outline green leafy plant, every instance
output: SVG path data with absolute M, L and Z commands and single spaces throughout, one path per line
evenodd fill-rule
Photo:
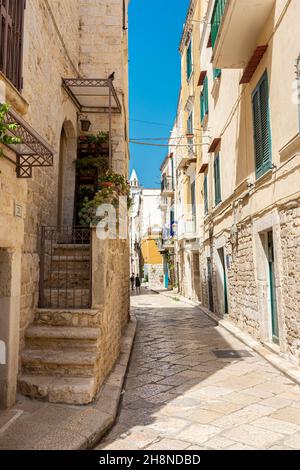
M 131 208 L 132 201 L 130 194 L 130 189 L 127 181 L 125 177 L 111 171 L 107 171 L 104 176 L 99 179 L 99 188 L 93 200 L 90 200 L 86 197 L 79 212 L 79 221 L 82 226 L 88 226 L 88 225 L 97 223 L 101 220 L 95 216 L 98 207 L 103 204 L 112 204 L 115 208 L 119 208 L 119 196 L 127 196 L 127 208 Z M 107 187 L 106 183 L 111 183 Z
M 16 130 L 18 126 L 14 123 L 6 124 L 5 121 L 5 117 L 10 108 L 7 104 L 3 103 L 4 104 L 0 104 L 0 143 L 6 145 L 17 144 L 21 143 L 21 139 L 17 137 L 11 135 L 10 131 L 14 131 Z M 3 151 L 0 147 L 0 156 L 4 155 L 3 154 Z

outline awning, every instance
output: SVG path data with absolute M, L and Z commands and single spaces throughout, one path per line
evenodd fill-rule
M 20 144 L 7 144 L 6 146 L 16 153 L 17 158 L 16 169 L 18 178 L 32 178 L 32 167 L 53 167 L 53 151 L 46 141 L 21 117 L 12 108 L 5 114 L 4 124 L 8 125 L 11 124 L 16 124 L 16 128 L 8 131 L 10 135 L 19 138 L 21 142 Z
M 113 113 L 121 113 L 121 105 L 115 89 L 113 85 L 113 80 L 109 78 L 107 79 L 100 79 L 64 78 L 62 81 L 63 87 L 77 107 L 80 112 L 85 113 L 109 113 L 110 110 Z

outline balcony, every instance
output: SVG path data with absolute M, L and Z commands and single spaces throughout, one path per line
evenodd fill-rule
M 168 176 L 163 176 L 162 180 L 161 181 L 161 190 L 162 196 L 169 197 L 173 196 L 174 192 L 174 189 L 173 178 Z
M 161 197 L 160 205 L 159 206 L 162 211 L 166 211 L 168 206 L 168 204 L 167 197 L 163 196 L 165 197 Z
M 174 236 L 173 229 L 171 232 L 170 228 L 165 227 L 162 231 L 161 235 L 156 241 L 157 246 L 160 253 L 164 253 L 168 251 L 169 250 L 173 250 L 174 248 Z
M 179 170 L 183 170 L 189 167 L 192 163 L 196 163 L 197 159 L 196 152 L 194 144 L 194 135 L 192 134 L 187 134 L 186 137 L 186 146 L 187 148 L 178 163 L 177 168 Z
M 216 0 L 211 21 L 211 35 L 213 51 L 213 67 L 218 68 L 240 69 L 246 67 L 256 48 L 259 37 L 272 11 L 276 0 Z

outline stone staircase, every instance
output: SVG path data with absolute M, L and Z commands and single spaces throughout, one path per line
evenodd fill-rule
M 87 404 L 93 400 L 98 389 L 101 365 L 100 361 L 101 357 L 100 350 L 101 342 L 100 311 L 89 309 L 89 288 L 90 276 L 89 245 L 59 245 L 54 247 L 50 273 L 45 283 L 44 297 L 45 307 L 37 310 L 33 324 L 27 329 L 25 339 L 25 347 L 21 355 L 22 373 L 19 378 L 18 384 L 20 393 L 33 398 L 44 399 L 54 403 Z

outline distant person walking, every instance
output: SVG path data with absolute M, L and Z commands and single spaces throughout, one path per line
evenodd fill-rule
M 140 290 L 141 284 L 141 283 L 140 279 L 138 275 L 136 275 L 135 280 L 135 285 L 137 293 L 140 294 L 141 292 L 141 288 Z
M 134 291 L 135 280 L 135 276 L 133 272 L 132 275 L 130 278 L 131 286 L 131 290 Z

